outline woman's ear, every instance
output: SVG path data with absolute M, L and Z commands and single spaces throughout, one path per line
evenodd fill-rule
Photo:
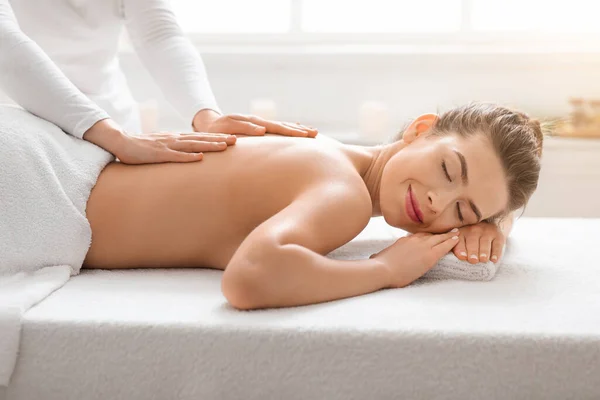
M 416 138 L 425 133 L 429 131 L 433 126 L 438 118 L 438 115 L 430 113 L 431 114 L 424 114 L 415 119 L 408 127 L 403 134 L 403 141 L 407 144 L 412 143 Z

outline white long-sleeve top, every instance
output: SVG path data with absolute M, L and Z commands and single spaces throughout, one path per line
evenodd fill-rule
M 119 64 L 118 47 L 121 30 L 126 27 L 136 52 L 168 100 L 189 123 L 200 109 L 219 110 L 212 92 L 201 57 L 181 31 L 167 0 L 0 0 L 0 89 L 25 109 L 57 125 L 70 134 L 80 137 L 96 122 L 109 116 L 130 132 L 139 133 L 141 129 L 138 111 Z

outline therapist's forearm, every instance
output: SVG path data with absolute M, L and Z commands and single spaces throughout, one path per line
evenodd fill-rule
M 261 259 L 252 262 L 252 257 L 244 254 L 235 254 L 225 271 L 222 284 L 223 294 L 233 306 L 242 309 L 250 309 L 306 305 L 351 297 L 365 294 L 389 287 L 389 270 L 378 260 L 372 259 L 349 261 L 330 259 L 299 245 L 289 244 L 263 251 Z
M 214 110 L 210 109 L 204 109 L 197 112 L 194 117 L 192 123 L 193 130 L 197 132 L 207 132 L 209 125 L 221 116 L 221 114 Z
M 0 0 L 0 88 L 14 101 L 30 112 L 57 125 L 66 132 L 80 138 L 94 124 L 98 121 L 108 117 L 107 113 L 102 110 L 75 87 L 63 73 L 34 41 L 22 32 L 14 16 L 10 3 L 6 0 Z
M 83 139 L 92 143 L 117 156 L 120 148 L 122 147 L 125 138 L 125 134 L 121 128 L 116 123 L 110 119 L 104 119 L 96 123 L 83 134 Z
M 163 0 L 122 0 L 123 12 L 128 33 L 136 52 L 164 94 L 166 98 L 183 117 L 186 121 L 191 122 L 198 111 L 204 109 L 212 109 L 219 112 L 218 106 L 211 88 L 203 61 L 198 51 L 192 44 L 179 26 L 169 1 Z

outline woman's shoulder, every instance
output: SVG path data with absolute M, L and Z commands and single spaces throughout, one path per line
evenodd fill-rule
M 302 191 L 314 188 L 321 190 L 339 188 L 348 191 L 352 191 L 355 196 L 370 199 L 366 186 L 355 166 L 343 151 L 343 144 L 332 139 L 327 138 L 313 139 L 270 136 L 266 137 L 242 139 L 236 145 L 235 154 L 231 152 L 231 158 L 240 160 L 251 156 L 253 162 L 243 163 L 246 167 L 245 172 L 252 170 L 256 173 L 267 174 L 271 180 Z

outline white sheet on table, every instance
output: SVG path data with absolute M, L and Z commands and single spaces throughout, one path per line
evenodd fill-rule
M 517 223 L 503 264 L 493 281 L 420 280 L 405 289 L 387 290 L 359 297 L 312 306 L 240 313 L 228 306 L 220 291 L 221 271 L 206 270 L 85 271 L 25 315 L 20 358 L 8 392 L 10 400 L 39 398 L 52 399 L 215 399 L 316 398 L 339 399 L 390 398 L 531 399 L 600 398 L 600 271 L 597 242 L 600 232 L 600 220 L 523 219 Z
M 90 192 L 104 166 L 113 159 L 112 155 L 91 143 L 68 135 L 52 124 L 16 107 L 0 106 L 0 386 L 8 385 L 18 353 L 22 314 L 30 307 L 43 299 L 67 281 L 69 275 L 78 273 L 91 242 L 91 229 L 85 215 L 85 209 Z

